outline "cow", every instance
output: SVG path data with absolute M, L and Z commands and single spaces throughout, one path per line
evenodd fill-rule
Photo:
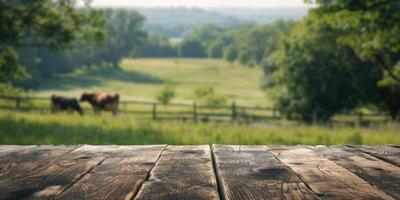
M 84 114 L 82 108 L 81 108 L 77 99 L 72 97 L 68 97 L 55 95 L 52 95 L 51 98 L 51 111 L 53 114 L 57 112 L 64 111 L 68 111 L 66 112 L 71 113 L 74 111 L 78 112 L 81 116 L 82 115 Z
M 105 111 L 110 111 L 115 115 L 117 114 L 119 102 L 119 94 L 117 93 L 100 93 L 88 92 L 84 92 L 81 96 L 80 101 L 83 102 L 87 101 L 91 105 L 93 109 L 95 114 L 100 114 L 102 110 Z

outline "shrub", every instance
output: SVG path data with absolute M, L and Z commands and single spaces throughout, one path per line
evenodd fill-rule
M 203 88 L 199 88 L 194 91 L 195 98 L 203 104 L 209 106 L 218 106 L 225 105 L 227 101 L 227 99 L 222 95 L 215 94 L 214 89 L 213 87 L 207 87 Z
M 166 105 L 175 97 L 175 93 L 174 86 L 171 84 L 169 83 L 168 82 L 160 92 L 157 98 L 158 101 L 164 105 Z

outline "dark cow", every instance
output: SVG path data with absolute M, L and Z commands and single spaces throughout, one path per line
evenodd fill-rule
M 80 101 L 82 102 L 86 101 L 90 103 L 93 108 L 95 114 L 100 114 L 102 110 L 106 111 L 110 111 L 115 115 L 117 114 L 119 102 L 119 94 L 115 93 L 100 93 L 84 92 L 81 97 Z
M 52 95 L 51 98 L 51 112 L 54 113 L 61 111 L 66 111 L 70 113 L 71 113 L 74 111 L 78 112 L 81 115 L 83 115 L 83 111 L 79 104 L 77 99 L 72 97 L 66 97 L 62 96 Z

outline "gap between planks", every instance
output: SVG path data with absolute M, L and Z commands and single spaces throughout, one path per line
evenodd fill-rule
M 139 189 L 138 190 L 133 193 L 135 193 L 131 199 L 132 200 L 133 200 L 138 197 L 137 196 L 139 191 L 142 190 L 143 184 L 147 181 L 149 180 L 150 176 L 151 173 L 159 160 L 164 152 L 168 146 L 167 144 L 162 150 L 158 156 L 156 160 L 156 161 L 148 172 L 145 179 L 140 185 Z

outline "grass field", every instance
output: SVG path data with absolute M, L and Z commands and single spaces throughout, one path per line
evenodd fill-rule
M 210 144 L 214 143 L 229 144 L 306 144 L 313 145 L 354 144 L 400 144 L 400 124 L 382 124 L 376 127 L 362 128 L 354 128 L 338 126 L 331 128 L 320 126 L 314 126 L 300 125 L 293 122 L 277 122 L 272 125 L 264 124 L 241 125 L 206 123 L 199 124 L 176 122 L 155 122 L 127 116 L 112 117 L 106 114 L 100 117 L 88 116 L 81 117 L 76 115 L 53 115 L 42 113 L 27 113 L 11 111 L 0 111 L 0 144 L 116 144 L 122 145 L 141 144 Z
M 47 97 L 54 93 L 67 95 L 78 96 L 84 91 L 90 90 L 93 91 L 118 92 L 121 94 L 123 100 L 154 100 L 166 82 L 172 82 L 175 84 L 176 98 L 172 101 L 179 102 L 192 102 L 194 98 L 193 93 L 195 89 L 210 86 L 214 87 L 216 93 L 224 95 L 230 102 L 235 101 L 240 105 L 259 106 L 269 106 L 270 104 L 265 93 L 260 88 L 261 69 L 257 68 L 249 68 L 231 64 L 223 60 L 211 59 L 125 59 L 121 64 L 121 70 L 102 69 L 98 69 L 94 71 L 82 71 L 58 77 L 54 79 L 43 82 L 43 86 L 33 93 L 38 95 Z
M 338 125 L 331 127 L 303 125 L 296 122 L 281 121 L 270 123 L 245 125 L 226 123 L 221 124 L 211 123 L 202 123 L 196 124 L 188 122 L 170 121 L 154 121 L 127 115 L 112 117 L 108 114 L 98 117 L 89 114 L 82 117 L 75 115 L 51 115 L 45 112 L 21 112 L 0 110 L 0 144 L 138 144 L 210 144 L 214 143 L 229 144 L 308 144 L 312 145 L 353 144 L 375 144 L 400 143 L 400 125 L 383 123 L 365 128 L 355 128 Z M 88 71 L 79 71 L 45 81 L 39 89 L 32 92 L 36 96 L 48 97 L 52 94 L 72 95 L 77 97 L 84 91 L 90 90 L 94 91 L 119 92 L 124 100 L 154 100 L 166 82 L 172 81 L 175 85 L 176 95 L 175 102 L 192 102 L 194 98 L 193 91 L 198 88 L 209 86 L 213 86 L 217 94 L 225 95 L 230 102 L 235 101 L 240 105 L 255 106 L 271 106 L 270 102 L 265 94 L 260 88 L 261 69 L 257 68 L 253 69 L 230 64 L 222 60 L 204 59 L 125 59 L 121 64 L 121 70 L 99 69 Z M 141 106 L 128 108 L 135 110 L 150 110 L 152 105 Z M 49 100 L 40 103 L 49 108 Z M 13 106 L 15 102 L 5 102 L 1 103 Z M 28 102 L 21 105 L 30 107 Z M 129 109 L 125 106 L 121 105 L 121 109 Z M 161 105 L 158 110 L 166 110 Z M 83 107 L 90 108 L 87 103 Z

